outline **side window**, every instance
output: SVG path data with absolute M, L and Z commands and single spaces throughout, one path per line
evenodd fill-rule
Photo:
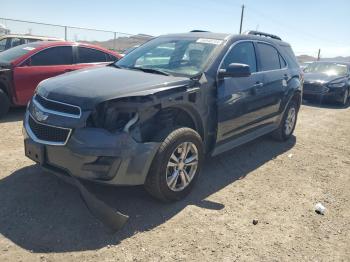
M 6 47 L 7 39 L 8 38 L 3 38 L 5 39 L 1 39 L 0 42 L 0 51 L 4 51 Z
M 19 38 L 12 38 L 10 42 L 10 47 L 14 47 L 22 44 L 21 41 L 21 39 Z
M 262 43 L 258 43 L 260 57 L 262 69 L 262 71 L 266 71 L 279 69 L 281 68 L 280 63 L 280 56 L 278 52 L 273 46 L 266 44 Z
M 252 42 L 243 42 L 237 44 L 233 47 L 225 58 L 222 65 L 222 68 L 226 68 L 232 63 L 240 63 L 249 65 L 250 67 L 251 72 L 256 72 L 257 68 L 256 55 L 254 46 Z
M 90 63 L 105 62 L 107 61 L 105 53 L 101 51 L 89 48 L 79 47 L 78 48 L 78 59 L 77 63 Z
M 31 57 L 31 65 L 34 66 L 40 66 L 61 65 L 65 65 L 72 64 L 73 60 L 72 51 L 72 47 L 64 46 L 60 47 L 55 47 L 47 49 L 44 50 L 36 54 Z

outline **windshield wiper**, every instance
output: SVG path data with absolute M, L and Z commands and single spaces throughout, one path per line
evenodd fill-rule
M 112 66 L 119 69 L 122 69 L 122 67 L 118 65 L 115 64 L 115 62 L 111 62 L 113 63 L 109 64 L 109 66 Z
M 148 73 L 160 74 L 162 75 L 169 76 L 170 74 L 161 70 L 157 69 L 150 68 L 134 67 L 126 67 L 129 69 L 138 70 Z

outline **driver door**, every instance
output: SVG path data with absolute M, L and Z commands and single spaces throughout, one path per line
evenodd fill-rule
M 232 63 L 238 63 L 250 65 L 251 75 L 248 77 L 226 77 L 218 80 L 217 94 L 218 98 L 217 102 L 218 118 L 217 146 L 219 146 L 233 139 L 240 134 L 248 132 L 259 124 L 259 121 L 263 103 L 262 99 L 261 90 L 263 87 L 263 74 L 258 72 L 257 67 L 257 63 L 255 47 L 252 41 L 244 41 L 233 45 L 225 56 L 221 65 L 220 69 L 227 69 L 228 65 Z

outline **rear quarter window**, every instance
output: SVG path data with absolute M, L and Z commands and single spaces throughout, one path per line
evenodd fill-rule
M 78 58 L 77 63 L 89 63 L 106 62 L 111 60 L 107 60 L 107 56 L 109 55 L 101 51 L 95 49 L 82 47 L 78 47 Z
M 299 68 L 299 65 L 296 58 L 294 53 L 292 49 L 289 45 L 280 45 L 280 49 L 282 50 L 284 57 L 285 58 L 286 58 L 288 65 L 294 68 Z
M 117 57 L 110 54 L 106 54 L 107 56 L 107 61 L 114 62 L 114 61 L 118 61 L 119 59 Z

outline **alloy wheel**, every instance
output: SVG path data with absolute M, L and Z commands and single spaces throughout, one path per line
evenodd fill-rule
M 286 117 L 285 124 L 285 133 L 287 136 L 291 134 L 294 128 L 296 119 L 296 109 L 293 107 L 291 107 L 288 112 L 287 119 Z
M 194 177 L 196 173 L 198 166 L 198 150 L 195 144 L 191 142 L 183 142 L 174 150 L 169 159 L 166 170 L 166 181 L 168 186 L 170 190 L 175 191 L 181 191 L 188 186 Z

